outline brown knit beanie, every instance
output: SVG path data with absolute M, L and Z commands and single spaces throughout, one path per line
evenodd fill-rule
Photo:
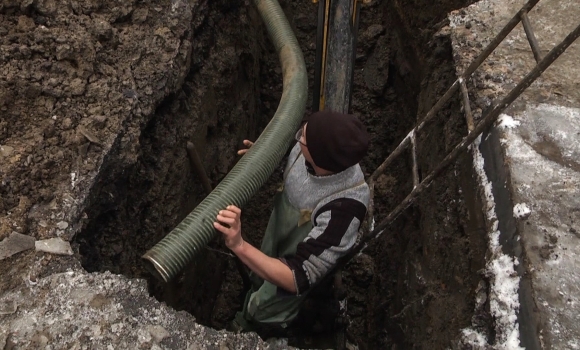
M 337 173 L 342 171 L 358 163 L 366 154 L 369 144 L 369 136 L 363 124 L 353 115 L 329 111 L 320 111 L 313 114 L 307 118 L 306 136 L 306 142 L 308 150 L 316 166 Z

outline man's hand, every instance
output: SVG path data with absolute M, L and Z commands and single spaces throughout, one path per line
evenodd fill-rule
M 233 205 L 230 205 L 219 212 L 214 223 L 214 227 L 223 234 L 226 246 L 235 254 L 239 257 L 242 262 L 261 278 L 266 280 L 282 288 L 291 293 L 297 292 L 293 273 L 289 267 L 277 258 L 273 258 L 268 256 L 250 244 L 245 242 L 241 235 L 241 224 L 240 220 L 241 214 L 241 209 Z
M 244 243 L 243 239 L 241 235 L 241 209 L 233 205 L 228 205 L 225 210 L 220 210 L 216 218 L 218 222 L 214 222 L 214 227 L 223 234 L 226 246 L 233 251 L 237 248 L 240 248 Z M 222 225 L 226 224 L 227 226 Z
M 238 150 L 237 154 L 241 156 L 242 155 L 243 155 L 253 146 L 254 142 L 251 141 L 246 139 L 247 140 L 243 140 L 243 144 L 247 147 L 246 149 L 242 149 Z

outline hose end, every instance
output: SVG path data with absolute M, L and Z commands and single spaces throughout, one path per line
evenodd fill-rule
M 142 258 L 144 260 L 144 264 L 147 270 L 157 279 L 161 281 L 166 283 L 170 281 L 171 277 L 169 273 L 155 258 L 154 254 L 151 253 L 151 251 L 149 251 L 143 255 Z

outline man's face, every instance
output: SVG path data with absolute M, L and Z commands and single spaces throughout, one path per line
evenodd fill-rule
M 308 123 L 304 123 L 306 124 L 302 127 L 302 133 L 299 144 L 302 152 L 305 158 L 310 164 L 315 165 L 309 152 L 308 147 L 308 143 L 306 139 L 306 130 Z

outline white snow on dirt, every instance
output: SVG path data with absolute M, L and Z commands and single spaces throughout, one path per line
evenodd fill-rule
M 490 282 L 490 311 L 495 320 L 496 340 L 493 349 L 517 350 L 524 349 L 520 347 L 519 334 L 519 327 L 517 321 L 517 313 L 520 307 L 518 292 L 520 279 L 515 270 L 518 260 L 503 253 L 499 241 L 499 233 L 492 186 L 487 177 L 484 170 L 484 160 L 479 150 L 481 135 L 471 147 L 474 159 L 474 166 L 479 178 L 479 182 L 483 186 L 487 216 L 487 220 L 491 228 L 489 234 L 488 249 L 492 253 L 486 265 L 486 273 Z M 485 348 L 488 343 L 487 336 L 467 327 L 462 331 L 463 341 L 471 345 L 475 348 Z M 507 116 L 502 120 L 507 121 L 507 125 L 517 125 L 512 119 Z
M 490 311 L 495 320 L 496 340 L 493 349 L 518 350 L 523 349 L 519 344 L 519 327 L 517 321 L 517 313 L 519 309 L 518 291 L 520 279 L 515 270 L 514 266 L 518 263 L 516 259 L 503 253 L 499 241 L 499 233 L 492 186 L 485 173 L 483 157 L 479 150 L 481 135 L 471 147 L 473 155 L 475 170 L 479 178 L 479 183 L 483 186 L 487 216 L 487 220 L 491 227 L 489 234 L 488 248 L 491 254 L 486 265 L 486 273 L 490 282 Z M 485 336 L 480 334 L 481 337 L 474 338 L 473 346 L 481 346 L 480 342 Z M 466 332 L 471 335 L 475 330 L 468 329 L 463 331 L 465 340 Z
M 578 269 L 580 262 L 580 173 L 580 109 L 546 104 L 526 105 L 525 110 L 514 113 L 513 118 L 522 123 L 517 129 L 503 129 L 502 142 L 505 146 L 506 162 L 510 168 L 513 202 L 518 203 L 525 203 L 534 209 L 525 219 L 527 224 L 521 226 L 521 241 L 526 254 L 528 267 L 534 288 L 537 309 L 545 321 L 541 326 L 540 342 L 547 338 L 553 349 L 571 349 L 578 348 L 580 336 L 577 317 L 580 313 L 580 273 Z
M 514 206 L 513 210 L 513 214 L 515 218 L 522 218 L 527 217 L 531 213 L 531 209 L 528 207 L 526 203 L 518 203 Z
M 514 119 L 510 116 L 506 114 L 501 114 L 498 118 L 498 127 L 503 128 L 514 128 L 520 125 L 520 122 Z

